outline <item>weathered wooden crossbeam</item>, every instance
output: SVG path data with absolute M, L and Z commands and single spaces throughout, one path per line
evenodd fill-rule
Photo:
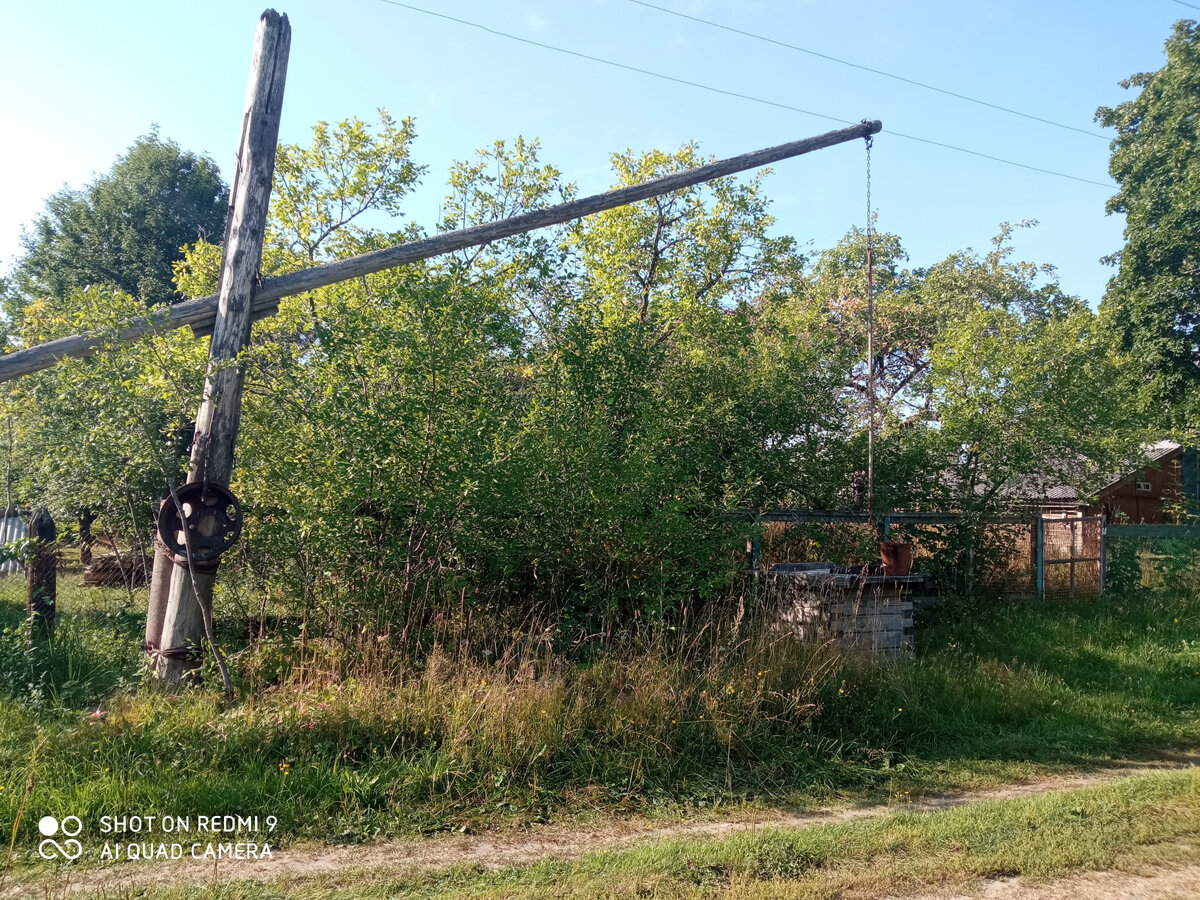
M 487 224 L 450 232 L 284 275 L 264 279 L 253 294 L 252 317 L 256 319 L 275 313 L 279 299 L 369 274 L 568 221 L 800 155 L 878 133 L 882 128 L 880 120 L 865 121 L 853 126 L 715 162 L 703 166 Z M 131 342 L 145 336 L 189 326 L 202 333 L 211 333 L 219 302 L 214 294 L 155 312 L 113 331 L 73 335 L 0 356 L 0 383 L 50 367 L 59 359 L 90 356 L 108 344 Z

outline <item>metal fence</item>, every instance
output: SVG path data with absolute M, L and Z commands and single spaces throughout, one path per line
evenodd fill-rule
M 1038 558 L 1035 564 L 1038 595 L 1073 596 L 1101 593 L 1103 587 L 1104 525 L 1101 517 L 1052 517 L 1043 516 L 1036 521 Z
M 1200 587 L 1200 525 L 1180 525 L 1149 524 L 1145 525 L 1108 525 L 1103 530 L 1104 590 L 1122 592 L 1143 589 L 1157 590 L 1194 589 Z
M 895 512 L 879 518 L 884 535 L 913 543 L 914 571 L 936 573 L 943 591 L 979 591 L 1000 595 L 1083 596 L 1098 594 L 1104 587 L 1105 526 L 1100 516 L 1038 515 L 1000 517 L 967 523 L 959 513 Z M 762 538 L 751 543 L 748 563 L 753 571 L 764 571 L 776 563 L 828 561 L 844 564 L 877 562 L 876 534 L 867 515 L 861 513 L 796 510 L 742 511 L 762 524 Z M 969 540 L 964 540 L 964 528 L 972 529 Z

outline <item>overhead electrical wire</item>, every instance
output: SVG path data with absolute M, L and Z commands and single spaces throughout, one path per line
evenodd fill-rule
M 718 94 L 845 124 L 854 125 L 856 121 L 814 111 L 669 75 L 546 43 L 499 30 L 471 21 L 396 0 L 379 0 L 386 4 L 442 19 L 525 44 L 620 69 Z M 883 132 L 900 138 L 959 152 L 1019 168 L 1114 190 L 1117 186 L 1000 157 L 966 148 L 885 128 Z
M 1175 2 L 1192 9 L 1200 10 L 1200 6 L 1187 2 L 1184 0 L 1175 0 Z
M 762 35 L 677 11 L 642 0 L 627 0 L 631 3 L 674 16 L 806 54 L 842 65 L 891 79 L 1041 123 L 1104 140 L 1111 140 L 1108 136 L 1097 132 L 1045 118 L 899 75 Z

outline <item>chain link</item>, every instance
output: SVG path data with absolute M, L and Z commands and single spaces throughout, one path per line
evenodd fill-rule
M 866 232 L 867 298 L 867 354 L 868 432 L 867 497 L 868 517 L 873 528 L 875 524 L 873 504 L 874 474 L 874 441 L 876 418 L 875 397 L 874 358 L 875 352 L 873 344 L 874 322 L 873 295 L 873 221 L 871 203 L 871 163 L 872 135 L 868 134 L 864 137 L 866 148 L 866 190 L 867 212 Z
M 873 222 L 871 198 L 871 153 L 873 142 L 873 136 L 868 134 L 865 138 L 866 152 L 866 193 L 867 215 L 867 223 L 866 232 L 869 243 L 873 232 Z

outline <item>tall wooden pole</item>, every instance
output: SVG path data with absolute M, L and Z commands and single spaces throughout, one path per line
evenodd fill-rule
M 188 482 L 206 481 L 228 487 L 232 472 L 235 442 L 239 426 L 245 367 L 239 355 L 250 341 L 252 297 L 258 281 L 282 106 L 291 34 L 288 18 L 268 9 L 260 19 L 254 48 L 222 264 L 217 316 L 211 340 L 209 365 L 190 458 Z M 215 566 L 198 567 L 185 561 L 174 568 L 161 638 L 160 671 L 168 683 L 178 683 L 200 664 L 199 654 L 211 615 Z

